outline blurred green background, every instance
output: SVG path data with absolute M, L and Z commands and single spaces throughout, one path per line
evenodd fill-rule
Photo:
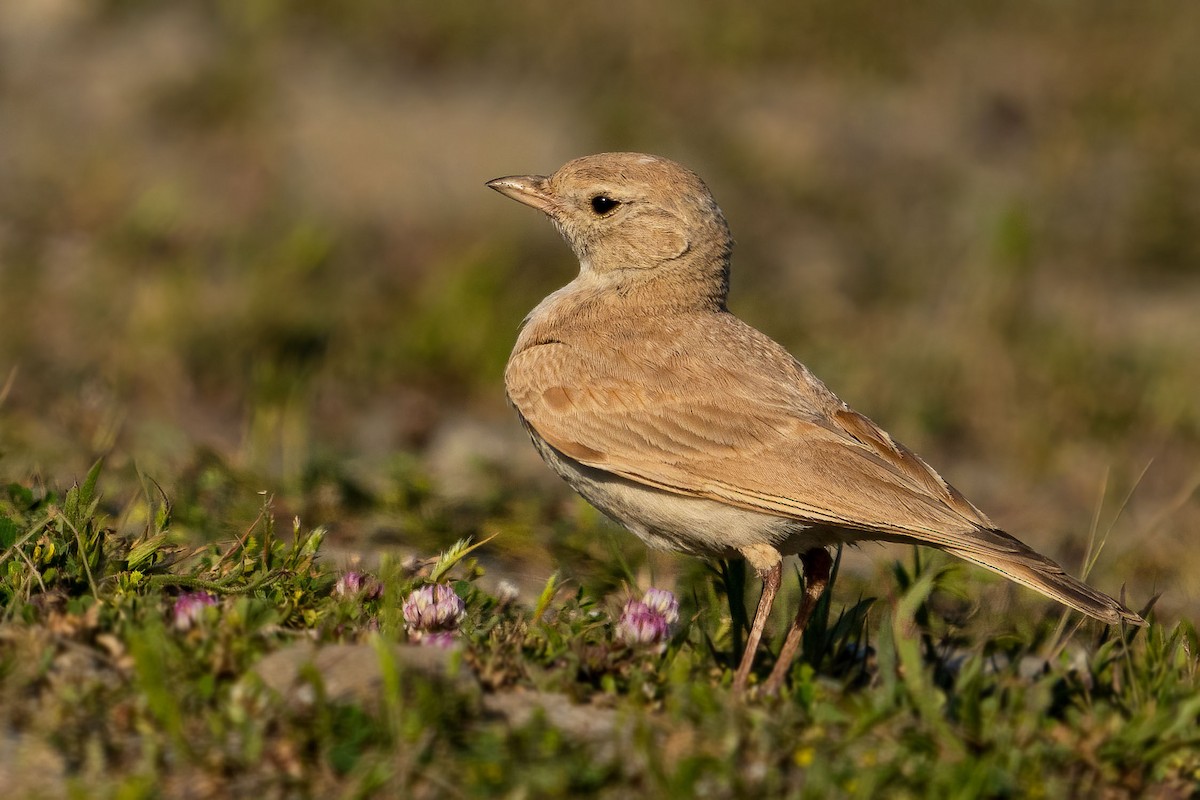
M 343 553 L 438 548 L 465 534 L 505 533 L 488 547 L 501 572 L 540 583 L 555 567 L 581 580 L 620 553 L 644 567 L 645 551 L 572 496 L 538 460 L 502 396 L 501 372 L 523 313 L 576 271 L 570 252 L 544 220 L 482 187 L 496 175 L 552 171 L 568 158 L 603 150 L 644 150 L 677 159 L 703 175 L 724 208 L 737 239 L 731 309 L 784 343 L 845 399 L 920 452 L 1000 524 L 1079 571 L 1090 530 L 1110 534 L 1092 577 L 1109 592 L 1127 582 L 1133 606 L 1162 591 L 1160 610 L 1194 616 L 1200 605 L 1200 4 L 1185 2 L 936 2 L 598 3 L 506 2 L 22 0 L 0 3 L 0 478 L 70 482 L 102 454 L 119 525 L 137 526 L 151 477 L 175 503 L 181 532 L 223 537 L 245 529 L 270 491 L 281 514 L 328 526 Z M 882 560 L 871 548 L 849 558 L 866 575 Z M 662 574 L 678 565 L 665 556 L 647 562 Z

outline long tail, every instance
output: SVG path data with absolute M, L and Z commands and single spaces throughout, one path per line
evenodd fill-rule
M 1066 573 L 1061 566 L 1037 552 L 1006 532 L 993 529 L 981 529 L 976 536 L 971 536 L 967 547 L 942 546 L 946 552 L 1000 574 L 1016 582 L 1041 593 L 1089 616 L 1114 625 L 1123 622 L 1138 626 L 1147 625 L 1144 619 L 1111 597 L 1090 587 Z

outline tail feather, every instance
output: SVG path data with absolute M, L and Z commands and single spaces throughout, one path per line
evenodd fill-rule
M 1138 626 L 1147 625 L 1145 620 L 1113 598 L 1068 575 L 1059 565 L 1003 531 L 988 530 L 979 532 L 984 536 L 972 537 L 969 547 L 944 547 L 946 552 L 1002 575 L 1013 581 L 1043 594 L 1082 613 L 1110 624 L 1126 623 Z

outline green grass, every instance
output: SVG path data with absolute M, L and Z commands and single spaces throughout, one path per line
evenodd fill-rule
M 1009 621 L 961 614 L 962 572 L 943 563 L 899 565 L 880 595 L 843 606 L 844 580 L 821 602 L 784 696 L 741 701 L 729 689 L 745 599 L 724 594 L 740 570 L 727 564 L 720 579 L 697 581 L 683 596 L 683 616 L 668 643 L 634 648 L 614 639 L 615 614 L 628 590 L 604 597 L 551 580 L 535 602 L 502 599 L 481 588 L 488 542 L 452 546 L 439 557 L 382 565 L 357 595 L 333 591 L 339 572 L 320 559 L 323 531 L 277 524 L 270 499 L 241 537 L 194 547 L 174 530 L 169 502 L 151 487 L 138 501 L 149 511 L 144 529 L 124 536 L 113 530 L 96 489 L 100 465 L 65 493 L 38 485 L 9 484 L 0 503 L 0 698 L 6 735 L 44 758 L 20 767 L 25 796 L 154 797 L 202 785 L 207 796 L 419 796 L 513 792 L 543 796 L 613 796 L 630 792 L 660 796 L 1083 796 L 1137 794 L 1186 797 L 1200 782 L 1200 638 L 1187 622 L 1128 632 L 1088 625 L 1059 638 L 1049 617 L 1019 635 Z M 448 581 L 466 604 L 459 645 L 438 671 L 416 670 L 382 644 L 409 640 L 399 602 L 421 584 Z M 312 688 L 304 701 L 255 669 L 264 658 L 299 643 L 369 645 L 354 651 L 381 677 L 358 695 L 327 695 L 341 675 L 298 664 L 297 681 Z M 216 598 L 185 630 L 173 621 L 172 606 L 179 595 L 197 590 Z M 591 728 L 541 710 L 558 694 Z M 497 698 L 508 697 L 532 714 L 497 711 Z M 770 667 L 770 653 L 761 653 L 758 674 Z

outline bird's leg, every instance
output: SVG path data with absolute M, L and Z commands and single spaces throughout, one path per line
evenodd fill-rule
M 782 559 L 779 553 L 772 548 L 763 547 L 752 551 L 748 550 L 743 553 L 763 583 L 763 589 L 741 661 L 733 682 L 733 690 L 737 695 L 745 692 L 755 655 L 782 579 Z
M 795 619 L 790 626 L 785 642 L 771 673 L 764 685 L 763 691 L 767 695 L 773 695 L 778 692 L 786 678 L 801 643 L 803 633 L 821 595 L 828 585 L 832 561 L 828 552 L 823 548 L 814 548 L 801 555 L 804 572 L 805 585 L 803 598 Z

